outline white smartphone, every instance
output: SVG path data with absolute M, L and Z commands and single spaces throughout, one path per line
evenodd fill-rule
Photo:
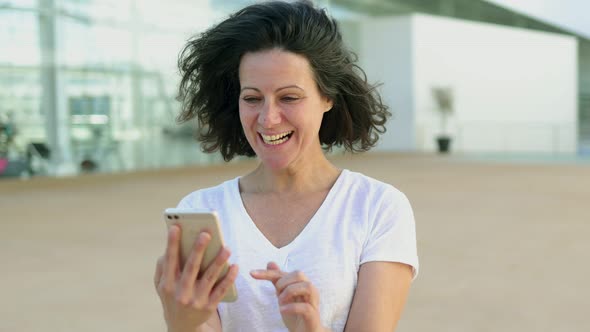
M 198 209 L 185 209 L 169 208 L 164 211 L 164 219 L 168 227 L 175 225 L 179 225 L 181 229 L 180 248 L 180 261 L 181 267 L 183 267 L 200 233 L 206 231 L 211 235 L 211 239 L 207 247 L 200 267 L 200 271 L 204 271 L 214 259 L 224 245 L 223 237 L 219 223 L 219 218 L 216 212 L 212 210 Z M 237 289 L 233 283 L 222 300 L 222 302 L 233 302 L 237 300 Z M 225 276 L 230 265 L 226 263 L 218 279 L 218 281 Z

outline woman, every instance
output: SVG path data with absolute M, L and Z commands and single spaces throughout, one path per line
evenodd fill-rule
M 213 187 L 193 192 L 180 201 L 179 208 L 208 208 L 218 211 L 226 243 L 232 248 L 231 268 L 221 282 L 214 284 L 222 266 L 230 257 L 229 248 L 222 249 L 214 262 L 204 271 L 199 271 L 200 261 L 209 239 L 209 234 L 201 233 L 185 266 L 181 269 L 178 264 L 179 228 L 170 228 L 166 253 L 158 260 L 155 281 L 169 331 L 360 331 L 392 331 L 397 323 L 413 277 L 418 270 L 414 218 L 407 198 L 392 186 L 351 171 L 338 169 L 324 156 L 323 149 L 342 146 L 351 151 L 366 151 L 375 145 L 389 113 L 375 90 L 367 84 L 364 75 L 342 43 L 336 22 L 306 0 L 293 3 L 270 2 L 248 6 L 189 42 L 178 61 L 182 76 L 179 98 L 183 103 L 182 121 L 199 118 L 199 137 L 206 152 L 220 151 L 226 161 L 240 155 L 256 156 L 261 162 L 253 172 Z M 238 302 L 219 303 L 231 283 L 237 284 Z

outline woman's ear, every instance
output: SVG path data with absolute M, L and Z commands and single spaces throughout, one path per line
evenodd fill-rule
M 324 113 L 330 111 L 332 109 L 333 105 L 333 100 L 328 97 L 324 97 L 326 98 L 325 103 L 325 107 L 326 105 L 324 112 Z

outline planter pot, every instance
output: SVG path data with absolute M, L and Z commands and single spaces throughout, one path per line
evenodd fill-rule
M 437 137 L 438 152 L 441 153 L 449 153 L 450 151 L 451 139 L 450 137 L 442 136 L 441 137 Z

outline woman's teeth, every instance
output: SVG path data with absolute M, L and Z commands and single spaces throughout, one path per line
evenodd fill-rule
M 286 132 L 288 133 L 284 133 L 276 135 L 268 135 L 260 134 L 266 144 L 273 145 L 277 145 L 286 142 L 290 137 L 291 132 Z

